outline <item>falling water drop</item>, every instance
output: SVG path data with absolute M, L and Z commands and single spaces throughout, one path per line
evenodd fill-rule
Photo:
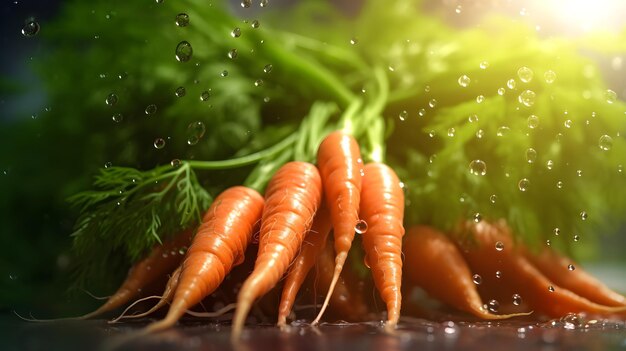
M 513 303 L 516 307 L 517 306 L 521 305 L 522 301 L 522 297 L 518 294 L 514 294 L 512 297 Z
M 544 78 L 546 82 L 546 83 L 551 84 L 556 80 L 556 74 L 554 71 L 550 70 L 549 70 L 544 73 Z
M 469 169 L 470 173 L 474 175 L 484 176 L 487 173 L 486 164 L 484 161 L 477 159 L 470 162 Z
M 112 116 L 112 120 L 117 123 L 121 123 L 119 122 L 123 121 L 123 115 L 121 113 L 117 113 Z
M 119 98 L 118 97 L 115 93 L 111 93 L 106 97 L 105 102 L 108 106 L 115 106 L 118 102 Z
M 176 59 L 180 62 L 186 62 L 190 60 L 193 54 L 193 49 L 190 43 L 186 41 L 181 41 L 177 46 L 175 51 L 175 55 Z
M 534 75 L 534 72 L 529 68 L 524 66 L 524 67 L 519 68 L 517 74 L 521 81 L 525 83 L 529 83 L 533 79 Z
M 227 53 L 228 58 L 233 59 L 237 58 L 238 54 L 238 50 L 236 49 L 231 49 L 228 53 L 228 55 Z
M 498 251 L 502 251 L 504 248 L 504 243 L 500 241 L 497 241 L 495 244 L 495 249 Z
M 458 83 L 461 87 L 465 88 L 468 87 L 471 81 L 471 80 L 467 75 L 463 75 L 458 78 Z
M 164 148 L 166 143 L 164 139 L 162 138 L 156 138 L 153 144 L 156 149 L 162 149 Z
M 535 115 L 530 115 L 527 120 L 527 122 L 528 128 L 533 129 L 534 129 L 538 126 L 539 122 L 539 117 Z
M 477 285 L 480 285 L 482 282 L 482 277 L 479 275 L 478 274 L 474 274 L 472 277 L 473 283 Z
M 613 139 L 608 135 L 602 135 L 599 139 L 599 140 L 598 144 L 600 149 L 604 151 L 610 151 L 613 145 Z
M 523 192 L 527 191 L 529 187 L 530 183 L 530 181 L 526 178 L 522 178 L 518 183 L 518 189 Z
M 183 86 L 179 86 L 181 87 L 176 88 L 175 92 L 175 96 L 178 97 L 182 97 L 186 95 L 186 90 Z
M 612 104 L 617 100 L 617 96 L 616 92 L 610 89 L 607 89 L 605 93 L 605 96 L 607 103 Z
M 188 26 L 190 21 L 189 19 L 189 15 L 185 13 L 180 13 L 175 17 L 175 21 L 176 25 L 180 27 L 184 27 Z
M 537 157 L 537 153 L 535 149 L 533 148 L 528 148 L 526 151 L 526 158 L 527 162 L 531 164 L 534 163 Z
M 533 105 L 535 103 L 536 93 L 531 90 L 525 90 L 525 91 L 521 93 L 518 97 L 518 101 L 525 106 L 529 107 Z
M 146 115 L 153 115 L 157 110 L 157 106 L 155 104 L 151 104 L 146 107 L 144 112 L 145 112 Z
M 30 37 L 34 36 L 38 34 L 40 30 L 40 26 L 38 22 L 37 22 L 32 18 L 30 18 L 26 20 L 24 25 L 22 29 L 21 30 L 22 35 L 26 37 Z
M 497 300 L 493 300 L 493 299 L 488 302 L 488 310 L 493 313 L 497 313 L 499 309 L 499 304 Z
M 231 32 L 231 36 L 234 38 L 237 38 L 241 36 L 241 29 L 238 27 L 234 28 Z

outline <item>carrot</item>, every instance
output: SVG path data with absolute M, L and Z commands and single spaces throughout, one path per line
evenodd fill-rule
M 406 273 L 409 282 L 422 288 L 431 296 L 449 305 L 478 317 L 491 320 L 508 318 L 526 314 L 506 314 L 498 315 L 492 314 L 485 310 L 481 298 L 475 285 L 472 280 L 472 275 L 468 266 L 455 244 L 444 234 L 430 227 L 422 226 L 411 227 L 406 237 L 404 244 L 406 253 L 405 260 Z
M 335 267 L 332 281 L 321 309 L 318 315 L 311 324 L 317 325 L 328 305 L 329 301 L 344 265 L 354 237 L 358 218 L 363 167 L 359 146 L 353 137 L 340 131 L 336 131 L 329 134 L 322 142 L 318 150 L 317 161 L 320 171 L 327 205 L 331 215 L 335 240 Z
M 145 333 L 157 331 L 170 327 L 176 323 L 185 312 L 215 290 L 220 284 L 233 267 L 243 262 L 246 248 L 251 239 L 253 231 L 261 215 L 264 203 L 263 199 L 259 193 L 253 189 L 241 186 L 235 186 L 224 191 L 214 200 L 206 214 L 182 265 L 179 281 L 171 305 L 165 318 L 148 326 L 144 331 Z
M 502 222 L 495 225 L 487 223 L 484 220 L 478 223 L 472 223 L 467 225 L 474 243 L 467 246 L 463 252 L 466 259 L 473 270 L 486 275 L 497 270 L 501 272 L 500 284 L 512 288 L 514 292 L 518 294 L 536 311 L 553 318 L 558 318 L 570 313 L 585 313 L 608 314 L 623 311 L 623 308 L 605 306 L 595 303 L 564 288 L 549 279 L 526 258 L 514 244 L 508 227 Z M 501 290 L 500 286 L 491 288 Z
M 159 309 L 164 306 L 172 300 L 175 290 L 178 284 L 179 279 L 181 270 L 181 266 L 179 266 L 172 274 L 167 283 L 164 291 L 161 296 L 150 296 L 140 299 L 136 301 L 125 309 L 121 315 L 114 319 L 108 322 L 111 323 L 115 323 L 122 319 L 128 319 L 141 318 L 151 314 Z M 125 315 L 128 310 L 129 310 L 138 303 L 153 298 L 159 298 L 159 302 L 147 311 L 141 313 L 128 316 Z
M 288 274 L 285 281 L 279 307 L 278 326 L 282 328 L 286 327 L 286 321 L 287 317 L 291 311 L 297 295 L 309 271 L 314 265 L 316 260 L 325 247 L 329 233 L 331 229 L 331 223 L 328 211 L 323 204 L 318 210 L 311 228 L 306 235 L 300 252 L 294 261 Z
M 266 190 L 266 204 L 263 210 L 258 253 L 254 269 L 244 283 L 238 295 L 237 306 L 233 322 L 232 340 L 238 340 L 244 325 L 245 319 L 254 301 L 274 287 L 285 273 L 300 249 L 306 232 L 310 229 L 315 213 L 320 204 L 322 195 L 322 186 L 320 176 L 316 167 L 310 163 L 300 162 L 289 162 L 280 168 L 271 179 Z
M 363 184 L 361 193 L 360 216 L 367 224 L 368 228 L 362 235 L 363 245 L 366 255 L 366 260 L 371 268 L 374 281 L 383 301 L 387 307 L 387 326 L 392 327 L 396 325 L 399 319 L 402 299 L 401 292 L 402 268 L 402 238 L 405 232 L 403 225 L 404 209 L 404 194 L 400 185 L 400 181 L 394 171 L 383 163 L 369 163 L 364 167 Z
M 79 318 L 84 319 L 92 318 L 120 307 L 139 295 L 142 289 L 153 282 L 170 273 L 178 266 L 183 257 L 178 251 L 189 244 L 193 231 L 190 229 L 182 232 L 172 239 L 165 242 L 161 245 L 156 245 L 148 256 L 134 265 L 130 270 L 127 277 L 118 290 L 98 309 Z
M 549 279 L 558 285 L 569 290 L 598 304 L 617 307 L 622 306 L 626 306 L 626 298 L 608 287 L 575 264 L 569 259 L 552 250 L 546 249 L 538 254 L 532 254 L 526 249 L 524 253 L 525 257 Z

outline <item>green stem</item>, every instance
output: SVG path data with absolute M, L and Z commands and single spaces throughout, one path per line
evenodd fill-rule
M 261 163 L 251 172 L 244 182 L 244 186 L 246 186 L 256 190 L 262 194 L 267 184 L 271 178 L 278 169 L 292 158 L 293 153 L 293 149 L 286 149 L 274 159 L 270 161 Z
M 184 161 L 184 164 L 188 164 L 192 169 L 207 170 L 220 170 L 240 167 L 249 165 L 270 157 L 282 151 L 290 146 L 298 138 L 298 134 L 296 131 L 280 142 L 268 148 L 252 154 L 233 159 L 214 161 L 198 161 L 194 160 Z

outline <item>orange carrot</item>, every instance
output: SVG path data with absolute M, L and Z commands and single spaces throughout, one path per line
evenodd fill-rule
M 300 162 L 289 162 L 280 168 L 271 179 L 266 190 L 266 204 L 263 211 L 259 243 L 259 250 L 253 271 L 245 281 L 238 295 L 237 306 L 233 322 L 232 340 L 238 340 L 244 325 L 245 319 L 254 301 L 274 287 L 285 273 L 300 249 L 306 232 L 310 229 L 315 213 L 320 204 L 322 195 L 322 188 L 320 176 L 316 167 L 310 163 Z
M 327 205 L 331 215 L 335 240 L 335 268 L 332 281 L 321 309 L 318 315 L 312 323 L 314 325 L 318 324 L 327 306 L 344 265 L 354 237 L 358 218 L 363 167 L 359 146 L 354 138 L 340 131 L 335 131 L 327 136 L 320 145 L 317 156 L 317 161 L 321 176 Z
M 170 240 L 166 241 L 161 245 L 156 245 L 148 256 L 134 265 L 130 270 L 126 279 L 117 291 L 98 309 L 79 318 L 84 319 L 91 318 L 113 310 L 122 306 L 138 296 L 142 289 L 153 282 L 170 273 L 177 267 L 182 260 L 183 256 L 177 253 L 180 249 L 189 245 L 193 230 L 189 229 L 182 232 Z
M 569 313 L 577 313 L 584 312 L 588 313 L 605 314 L 623 311 L 623 308 L 609 307 L 592 302 L 558 285 L 549 279 L 528 260 L 523 255 L 514 244 L 508 227 L 502 222 L 496 225 L 483 222 L 467 224 L 473 243 L 468 244 L 463 251 L 465 258 L 474 271 L 487 275 L 499 270 L 501 275 L 501 285 L 510 287 L 518 294 L 536 311 L 554 318 L 562 317 Z
M 246 248 L 251 239 L 253 231 L 259 220 L 263 209 L 264 201 L 260 194 L 253 189 L 241 186 L 235 186 L 224 191 L 214 200 L 206 214 L 182 265 L 179 281 L 168 313 L 164 319 L 148 326 L 144 332 L 153 332 L 170 327 L 176 323 L 185 312 L 215 290 L 220 285 L 224 278 L 233 267 L 243 262 Z
M 397 176 L 394 171 L 383 163 L 369 163 L 364 167 L 363 184 L 361 193 L 360 216 L 367 224 L 367 230 L 362 234 L 363 245 L 366 255 L 366 260 L 371 268 L 374 281 L 383 301 L 387 306 L 387 326 L 392 327 L 396 325 L 399 319 L 401 306 L 402 254 L 402 239 L 405 231 L 403 226 L 404 208 L 404 194 Z
M 300 252 L 294 261 L 288 274 L 285 281 L 279 307 L 278 326 L 285 327 L 287 317 L 291 311 L 297 295 L 309 271 L 314 265 L 316 260 L 325 247 L 331 227 L 330 216 L 326 207 L 322 205 L 317 212 L 312 226 L 305 238 Z
M 622 306 L 626 306 L 626 298 L 618 293 L 612 290 L 569 259 L 550 249 L 546 249 L 538 254 L 533 254 L 526 250 L 524 254 L 546 277 L 558 285 L 571 291 L 596 303 L 604 305 L 617 307 Z
M 406 254 L 405 259 L 406 275 L 409 282 L 422 288 L 431 296 L 449 305 L 478 317 L 491 320 L 508 318 L 525 314 L 494 315 L 484 309 L 482 300 L 472 279 L 472 275 L 469 268 L 455 244 L 444 234 L 430 227 L 422 226 L 417 226 L 410 229 L 405 239 L 404 245 Z

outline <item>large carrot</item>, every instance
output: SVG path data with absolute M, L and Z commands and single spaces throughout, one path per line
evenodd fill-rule
M 122 306 L 138 296 L 143 288 L 175 270 L 182 260 L 183 255 L 178 254 L 180 249 L 189 245 L 193 231 L 191 228 L 180 233 L 170 240 L 165 241 L 163 244 L 155 245 L 150 254 L 145 258 L 134 265 L 130 270 L 126 279 L 115 293 L 98 309 L 79 318 L 84 319 L 95 317 L 118 308 Z
M 472 235 L 469 242 L 462 251 L 467 261 L 474 271 L 480 274 L 488 275 L 498 270 L 501 275 L 500 279 L 502 286 L 507 286 L 522 297 L 535 311 L 554 318 L 562 317 L 569 313 L 577 313 L 584 312 L 588 313 L 607 314 L 623 311 L 623 308 L 605 306 L 592 302 L 557 284 L 549 279 L 527 259 L 515 245 L 508 228 L 503 222 L 494 225 L 483 221 L 476 223 L 470 223 L 466 225 Z M 491 287 L 500 291 L 502 287 L 495 287 Z
M 626 298 L 618 293 L 612 290 L 604 284 L 586 272 L 580 267 L 567 258 L 550 249 L 545 249 L 538 254 L 534 254 L 526 250 L 524 254 L 546 277 L 561 287 L 569 290 L 596 303 L 608 306 L 626 306 Z
M 361 193 L 360 216 L 367 224 L 368 228 L 362 235 L 363 245 L 366 255 L 366 259 L 371 269 L 375 284 L 387 309 L 387 326 L 392 327 L 396 325 L 399 319 L 402 299 L 401 292 L 402 268 L 402 238 L 405 232 L 403 225 L 404 209 L 404 194 L 400 185 L 400 181 L 394 171 L 383 163 L 369 163 L 364 167 L 363 184 Z
M 421 287 L 431 296 L 453 307 L 484 319 L 504 319 L 525 314 L 494 315 L 484 309 L 482 300 L 472 279 L 472 274 L 466 262 L 456 246 L 446 235 L 430 227 L 424 226 L 417 226 L 409 229 L 404 242 L 405 252 L 405 264 L 408 283 Z
M 323 204 L 317 212 L 312 226 L 305 238 L 300 252 L 294 261 L 284 283 L 279 307 L 278 326 L 282 328 L 286 326 L 286 321 L 287 317 L 291 311 L 297 295 L 309 271 L 315 264 L 316 260 L 325 247 L 329 233 L 331 229 L 331 223 L 329 213 Z
M 254 270 L 245 281 L 238 295 L 237 306 L 233 322 L 232 340 L 238 340 L 244 325 L 245 319 L 254 301 L 274 287 L 285 273 L 300 249 L 306 232 L 310 229 L 315 213 L 320 205 L 322 194 L 322 186 L 320 176 L 316 167 L 310 163 L 300 162 L 290 162 L 281 167 L 271 179 L 266 190 L 266 204 L 263 211 L 261 228 L 259 240 L 259 249 Z
M 243 262 L 245 250 L 252 237 L 253 232 L 261 216 L 264 203 L 262 196 L 255 190 L 241 186 L 235 186 L 224 191 L 215 199 L 207 212 L 182 265 L 179 281 L 171 305 L 165 318 L 148 326 L 144 332 L 151 332 L 160 330 L 170 327 L 177 322 L 185 312 L 215 290 L 220 284 L 233 267 Z
M 322 142 L 318 150 L 317 161 L 320 171 L 327 205 L 331 214 L 335 243 L 335 267 L 332 281 L 321 309 L 318 315 L 311 324 L 317 325 L 328 305 L 329 301 L 344 265 L 354 237 L 358 218 L 363 167 L 359 146 L 353 137 L 340 131 L 335 131 L 328 135 Z

